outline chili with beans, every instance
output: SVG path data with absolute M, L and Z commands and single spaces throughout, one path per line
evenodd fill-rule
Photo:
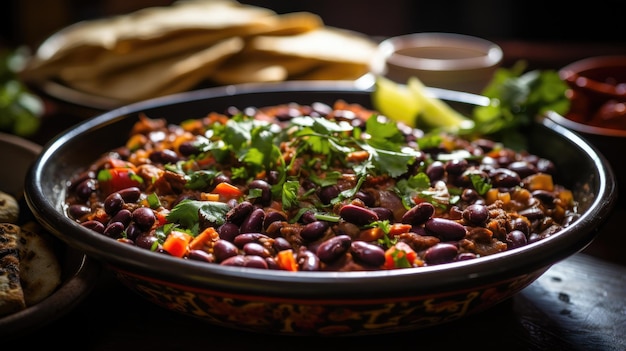
M 551 161 L 525 152 L 517 152 L 485 139 L 467 140 L 455 135 L 441 134 L 432 135 L 391 121 L 362 106 L 339 100 L 332 106 L 320 103 L 301 105 L 291 103 L 275 106 L 240 110 L 234 107 L 223 113 L 211 112 L 206 117 L 186 121 L 176 125 L 141 115 L 125 145 L 105 154 L 67 184 L 66 214 L 84 226 L 120 242 L 164 254 L 215 264 L 295 271 L 342 271 L 394 269 L 427 266 L 477 258 L 517 248 L 552 235 L 573 221 L 578 215 L 572 192 L 553 181 L 555 166 Z

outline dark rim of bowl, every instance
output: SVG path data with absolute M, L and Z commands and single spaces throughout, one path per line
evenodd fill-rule
M 151 252 L 129 245 L 123 245 L 113 240 L 82 227 L 65 216 L 60 209 L 61 204 L 52 204 L 45 196 L 44 190 L 41 186 L 46 167 L 52 155 L 68 140 L 96 128 L 101 124 L 107 124 L 121 116 L 174 103 L 188 102 L 229 95 L 262 94 L 290 91 L 295 93 L 324 92 L 332 94 L 350 93 L 371 94 L 371 88 L 364 89 L 351 82 L 283 82 L 275 84 L 246 84 L 198 90 L 154 99 L 125 106 L 87 120 L 64 132 L 47 144 L 32 168 L 27 180 L 26 195 L 28 204 L 38 218 L 47 228 L 69 244 L 76 247 L 118 269 L 132 274 L 149 276 L 154 280 L 217 290 L 244 290 L 251 294 L 278 296 L 338 297 L 379 296 L 383 293 L 406 294 L 418 291 L 431 292 L 462 287 L 474 287 L 478 284 L 487 284 L 495 280 L 508 279 L 540 270 L 581 250 L 589 244 L 612 209 L 616 200 L 614 175 L 608 163 L 596 149 L 577 135 L 548 119 L 539 120 L 545 127 L 563 135 L 598 167 L 599 192 L 587 210 L 577 221 L 576 228 L 569 227 L 547 238 L 520 248 L 473 260 L 418 268 L 362 272 L 289 272 L 237 267 L 229 267 L 185 260 Z M 448 98 L 455 94 L 448 91 Z

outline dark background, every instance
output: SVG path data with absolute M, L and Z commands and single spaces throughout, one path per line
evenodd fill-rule
M 525 1 L 484 0 L 320 0 L 243 0 L 239 2 L 269 8 L 279 13 L 299 11 L 307 11 L 320 15 L 326 25 L 355 30 L 376 37 L 383 37 L 416 32 L 438 31 L 459 33 L 478 36 L 497 41 L 573 42 L 590 44 L 609 43 L 626 48 L 626 2 L 621 0 L 572 1 L 531 0 Z M 170 4 L 170 0 L 4 0 L 0 6 L 0 40 L 11 45 L 23 45 L 36 46 L 54 32 L 72 23 L 82 20 L 129 12 L 144 7 Z

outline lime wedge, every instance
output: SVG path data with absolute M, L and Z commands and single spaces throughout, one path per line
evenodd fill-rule
M 423 83 L 418 78 L 413 76 L 408 79 L 407 84 L 407 88 L 410 92 L 412 96 L 418 103 L 421 107 L 421 111 L 419 111 L 418 127 L 426 130 L 433 129 L 444 129 L 448 131 L 457 132 L 461 130 L 470 129 L 474 126 L 474 121 L 463 115 L 454 109 L 444 101 L 428 94 Z
M 411 127 L 416 127 L 417 123 L 417 117 L 422 109 L 421 100 L 416 98 L 406 85 L 399 84 L 387 78 L 381 76 L 377 76 L 372 94 L 372 103 L 374 108 L 383 115 L 395 121 L 402 122 Z

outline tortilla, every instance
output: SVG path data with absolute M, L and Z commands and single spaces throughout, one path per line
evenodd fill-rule
M 161 96 L 186 90 L 197 85 L 213 72 L 220 63 L 243 48 L 243 39 L 234 36 L 201 51 L 188 53 L 156 61 L 151 61 L 123 71 L 118 71 L 100 79 L 68 80 L 68 84 L 82 91 L 96 95 L 103 96 L 126 102 L 131 102 Z
M 169 6 L 147 8 L 128 14 L 76 23 L 55 34 L 42 45 L 22 73 L 24 80 L 40 80 L 53 76 L 63 76 L 65 80 L 82 79 L 90 79 L 104 76 L 112 72 L 143 63 L 170 57 L 188 51 L 195 50 L 199 51 L 227 38 L 236 37 L 246 37 L 262 34 L 277 35 L 299 33 L 324 25 L 318 15 L 302 12 L 278 16 L 271 10 L 242 4 L 229 0 L 189 0 L 177 2 Z

